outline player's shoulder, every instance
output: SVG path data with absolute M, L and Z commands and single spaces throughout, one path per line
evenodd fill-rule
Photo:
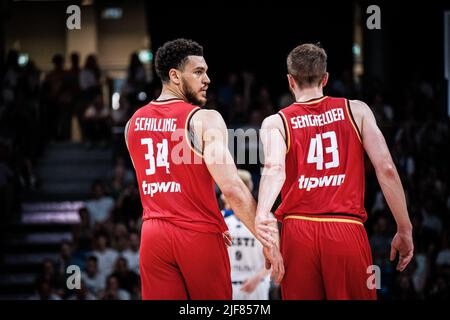
M 217 110 L 207 109 L 200 109 L 193 115 L 192 120 L 195 122 L 200 121 L 203 125 L 205 127 L 214 127 L 219 128 L 224 126 L 225 124 L 224 120 L 221 114 Z
M 262 128 L 279 128 L 283 127 L 283 118 L 282 120 L 283 115 L 279 113 L 275 113 L 265 118 L 262 123 Z
M 196 112 L 196 114 L 199 118 L 200 117 L 207 119 L 223 119 L 222 115 L 217 110 L 211 109 L 201 109 Z
M 367 104 L 363 101 L 359 100 L 348 100 L 350 104 L 353 108 L 354 105 L 356 108 L 369 108 Z
M 349 107 L 351 111 L 354 116 L 364 116 L 368 114 L 372 113 L 372 112 L 369 106 L 364 102 L 360 100 L 349 100 Z

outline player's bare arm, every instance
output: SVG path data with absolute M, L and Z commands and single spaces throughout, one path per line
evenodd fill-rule
M 272 115 L 264 120 L 260 131 L 260 135 L 264 151 L 264 167 L 260 183 L 259 194 L 259 199 L 256 214 L 256 224 L 257 232 L 259 232 L 259 228 L 267 224 L 276 226 L 276 220 L 272 217 L 270 213 L 275 202 L 280 192 L 285 180 L 285 163 L 286 145 L 284 135 L 285 135 L 282 121 L 279 115 Z M 277 231 L 277 240 L 279 239 Z
M 250 293 L 254 292 L 263 279 L 270 274 L 270 269 L 267 269 L 264 267 L 258 271 L 254 276 L 247 279 L 242 285 L 240 289 L 242 291 L 250 294 Z
M 192 121 L 195 134 L 201 144 L 203 151 L 204 160 L 211 175 L 224 195 L 227 199 L 236 215 L 244 224 L 258 239 L 264 246 L 270 246 L 276 241 L 272 235 L 274 229 L 267 225 L 263 233 L 257 234 L 255 227 L 255 220 L 256 202 L 248 189 L 239 177 L 234 161 L 228 149 L 227 138 L 227 128 L 222 117 L 217 111 L 211 110 L 201 110 L 194 114 Z
M 280 192 L 285 180 L 285 157 L 287 149 L 285 142 L 285 133 L 282 121 L 279 115 L 272 115 L 264 120 L 260 132 L 261 139 L 264 150 L 264 167 L 260 183 L 257 211 L 255 225 L 258 232 L 262 232 L 267 225 L 273 226 L 277 230 L 275 236 L 277 243 L 276 247 L 272 249 L 264 248 L 264 253 L 266 257 L 279 254 L 279 236 L 276 219 L 274 219 L 271 213 L 272 208 Z M 272 276 L 277 282 L 281 282 L 284 275 L 284 265 L 272 266 Z M 266 268 L 271 267 L 266 258 Z
M 401 181 L 382 133 L 378 127 L 374 116 L 370 108 L 362 101 L 350 101 L 350 106 L 363 140 L 363 146 L 369 157 L 375 169 L 377 178 L 388 205 L 395 219 L 397 226 L 397 232 L 392 241 L 390 259 L 394 260 L 398 250 L 400 256 L 396 270 L 403 271 L 411 260 L 413 256 L 414 247 L 412 237 L 412 226 L 408 214 L 404 192 Z

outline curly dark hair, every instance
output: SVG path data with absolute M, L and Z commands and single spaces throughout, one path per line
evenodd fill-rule
M 165 43 L 157 50 L 155 60 L 155 66 L 156 72 L 160 79 L 164 82 L 169 81 L 169 70 L 173 68 L 177 69 L 181 69 L 183 68 L 188 56 L 192 55 L 199 56 L 203 56 L 203 47 L 196 42 L 191 40 L 181 38 L 175 40 L 169 41 Z

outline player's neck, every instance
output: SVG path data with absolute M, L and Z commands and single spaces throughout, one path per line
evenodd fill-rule
M 164 84 L 160 95 L 157 99 L 159 101 L 161 100 L 178 99 L 186 101 L 186 98 L 183 93 L 178 90 L 176 89 L 178 88 L 172 88 L 172 87 Z
M 320 98 L 323 97 L 323 88 L 321 87 L 315 87 L 313 88 L 306 88 L 299 90 L 298 90 L 294 93 L 296 102 L 302 102 Z

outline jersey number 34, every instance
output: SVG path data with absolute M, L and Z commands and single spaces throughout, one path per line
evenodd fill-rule
M 149 166 L 145 171 L 147 175 L 151 175 L 155 174 L 156 167 L 165 167 L 167 175 L 169 173 L 168 150 L 168 143 L 167 139 L 163 139 L 161 143 L 156 143 L 157 149 L 156 164 L 155 161 L 153 139 L 151 138 L 144 138 L 140 140 L 142 145 L 147 145 L 147 149 L 148 151 L 145 155 L 145 160 L 148 160 Z

